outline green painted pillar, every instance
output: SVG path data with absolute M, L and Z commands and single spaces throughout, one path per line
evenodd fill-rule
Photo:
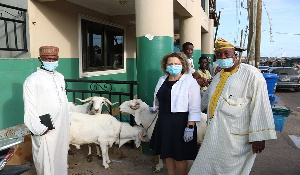
M 194 66 L 195 70 L 199 69 L 200 65 L 198 64 L 199 60 L 200 56 L 201 58 L 202 52 L 200 49 L 194 49 L 194 51 L 192 57 L 192 58 L 194 62 Z
M 155 36 L 152 41 L 145 37 L 137 37 L 137 71 L 138 93 L 138 98 L 140 98 L 150 106 L 152 106 L 153 100 L 154 90 L 159 77 L 163 75 L 160 67 L 160 63 L 161 59 L 167 54 L 173 52 L 173 38 L 165 36 Z
M 138 98 L 142 99 L 145 102 L 150 106 L 153 106 L 153 100 L 155 87 L 158 81 L 159 77 L 163 75 L 160 66 L 160 62 L 163 57 L 167 54 L 173 52 L 174 46 L 174 42 L 173 5 L 173 0 L 135 0 L 136 20 L 136 24 L 137 62 L 137 83 L 138 81 L 137 92 Z M 142 143 L 142 154 L 153 155 L 153 151 L 149 150 L 149 143 Z
M 155 87 L 158 81 L 159 77 L 163 75 L 160 66 L 160 60 L 167 54 L 173 52 L 174 39 L 173 18 L 173 0 L 135 0 L 136 20 L 137 60 L 137 80 L 138 84 L 137 93 L 138 97 L 148 104 L 149 106 L 153 106 L 153 100 Z
M 179 20 L 180 34 L 180 39 L 181 51 L 182 49 L 182 45 L 186 42 L 191 42 L 194 46 L 194 51 L 192 57 L 195 67 L 196 71 L 199 67 L 199 63 L 198 65 L 199 58 L 201 57 L 201 31 L 202 33 L 201 25 L 203 17 L 200 10 L 201 6 L 201 1 L 199 0 L 195 0 L 192 4 L 192 17 L 186 18 L 182 18 Z

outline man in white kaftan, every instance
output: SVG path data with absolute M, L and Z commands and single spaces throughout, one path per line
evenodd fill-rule
M 217 74 L 202 98 L 202 110 L 207 106 L 208 112 L 208 125 L 205 137 L 198 154 L 189 173 L 192 175 L 207 174 L 238 175 L 249 174 L 253 165 L 257 153 L 259 153 L 265 148 L 265 140 L 276 139 L 276 134 L 274 124 L 273 116 L 270 104 L 265 80 L 260 72 L 255 67 L 245 64 L 241 64 L 237 62 L 233 47 L 226 45 L 220 49 L 216 43 L 216 49 L 219 48 L 221 53 L 216 52 L 217 59 L 231 60 L 218 63 L 224 70 Z
M 37 71 L 30 75 L 25 81 L 23 87 L 23 94 L 25 110 L 24 119 L 25 124 L 32 133 L 32 146 L 33 158 L 37 174 L 40 175 L 67 175 L 67 160 L 69 144 L 70 117 L 71 113 L 69 109 L 67 96 L 65 90 L 65 83 L 63 75 L 54 70 L 51 66 L 47 67 L 47 62 L 58 62 L 58 54 L 56 59 L 55 57 L 56 51 L 51 57 L 51 49 L 57 49 L 57 55 L 58 53 L 58 48 L 50 48 L 50 53 L 48 47 L 48 55 L 44 55 L 43 48 L 41 46 L 40 51 L 41 58 L 39 58 L 42 63 L 42 67 L 37 69 Z M 40 122 L 39 116 L 45 115 L 46 114 L 50 114 L 55 129 L 49 131 L 47 127 Z

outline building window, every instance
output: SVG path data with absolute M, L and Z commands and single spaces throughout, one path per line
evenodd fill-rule
M 206 2 L 205 1 L 207 0 L 201 0 L 201 6 L 205 13 L 206 11 L 206 6 L 205 8 Z
M 27 9 L 22 8 L 9 5 L 0 3 L 0 50 L 9 51 L 23 51 L 28 52 L 27 45 L 26 25 L 27 25 L 26 19 L 27 13 Z M 5 55 L 0 54 L 0 55 L 5 56 Z
M 87 20 L 85 19 L 81 19 L 81 26 L 82 48 L 82 73 L 91 72 L 105 71 L 116 70 L 124 69 L 124 29 L 109 25 Z

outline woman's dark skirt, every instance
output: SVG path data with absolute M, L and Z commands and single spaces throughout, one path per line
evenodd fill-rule
M 184 131 L 187 126 L 188 116 L 188 112 L 180 112 L 178 113 L 160 113 L 157 120 L 151 139 L 150 144 L 150 149 L 153 149 L 156 155 L 160 155 L 161 159 L 169 158 L 173 158 L 177 161 L 188 160 L 194 160 L 197 154 L 197 129 L 195 125 L 193 136 L 193 140 L 189 142 L 184 142 L 183 135 L 184 137 Z

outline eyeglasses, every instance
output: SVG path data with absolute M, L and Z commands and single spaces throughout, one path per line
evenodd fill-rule
M 183 65 L 180 63 L 168 63 L 165 65 L 170 66 L 174 66 L 172 65 L 176 66 Z

